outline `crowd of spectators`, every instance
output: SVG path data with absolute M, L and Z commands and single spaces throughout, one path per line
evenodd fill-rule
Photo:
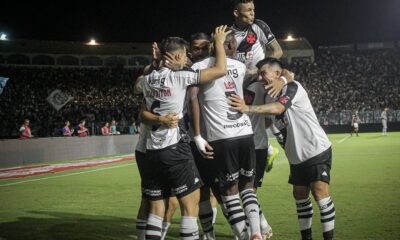
M 53 136 L 62 136 L 64 124 L 67 120 L 71 123 L 71 128 L 76 129 L 81 120 L 86 120 L 86 126 L 90 135 L 100 135 L 105 133 L 103 127 L 108 123 L 110 133 L 114 131 L 122 134 L 137 133 L 138 115 L 141 99 L 133 94 L 133 86 L 137 77 L 141 73 L 141 69 L 109 68 L 82 68 L 20 67 L 0 66 L 0 76 L 5 76 L 10 79 L 0 98 L 0 138 L 18 136 L 18 130 L 26 117 L 30 119 L 33 134 L 38 137 Z M 396 49 L 359 52 L 334 52 L 326 50 L 316 52 L 315 62 L 300 60 L 293 60 L 289 67 L 296 75 L 296 80 L 302 83 L 307 90 L 314 108 L 318 115 L 347 111 L 360 111 L 381 110 L 385 107 L 392 109 L 399 109 L 400 99 L 399 95 L 400 77 L 400 51 Z M 47 96 L 55 89 L 59 89 L 74 99 L 57 112 L 46 100 Z M 118 124 L 112 123 L 114 119 Z

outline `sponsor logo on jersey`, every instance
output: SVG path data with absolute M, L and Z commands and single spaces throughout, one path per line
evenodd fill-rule
M 234 128 L 247 127 L 251 127 L 251 123 L 247 120 L 243 121 L 245 122 L 238 122 L 233 124 L 229 124 L 223 125 L 223 128 L 226 129 Z
M 247 59 L 252 59 L 254 55 L 254 52 L 253 51 L 249 51 L 248 53 L 247 51 L 246 58 Z

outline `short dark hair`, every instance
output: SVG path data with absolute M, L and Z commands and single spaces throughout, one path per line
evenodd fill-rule
M 233 10 L 237 9 L 238 5 L 244 3 L 249 3 L 254 1 L 252 0 L 231 0 L 232 4 L 232 9 L 235 9 Z
M 207 34 L 203 32 L 199 32 L 192 34 L 190 39 L 191 41 L 192 42 L 196 40 L 206 40 L 210 42 L 211 42 L 211 37 Z
M 256 64 L 256 67 L 259 69 L 263 66 L 267 64 L 273 66 L 271 65 L 276 65 L 280 67 L 282 69 L 286 68 L 285 67 L 283 63 L 279 60 L 275 58 L 268 57 L 260 61 Z
M 168 52 L 174 52 L 178 50 L 182 50 L 185 48 L 187 48 L 188 44 L 183 38 L 177 37 L 170 37 L 163 39 L 162 43 L 161 41 L 160 50 L 161 54 L 164 55 Z

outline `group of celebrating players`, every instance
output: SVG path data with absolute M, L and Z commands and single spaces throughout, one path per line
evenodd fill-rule
M 159 45 L 153 44 L 153 64 L 145 68 L 144 73 L 137 81 L 134 90 L 144 96 L 140 117 L 142 130 L 135 153 L 141 178 L 142 200 L 138 213 L 136 227 L 138 239 L 165 239 L 173 213 L 179 204 L 181 210 L 180 239 L 199 239 L 197 219 L 200 219 L 204 239 L 216 239 L 213 227 L 216 215 L 216 202 L 218 202 L 226 219 L 230 225 L 235 239 L 267 239 L 272 237 L 272 230 L 261 210 L 261 206 L 257 198 L 257 188 L 261 186 L 265 171 L 271 170 L 276 151 L 269 144 L 266 129 L 270 128 L 285 151 L 290 164 L 289 183 L 293 185 L 293 194 L 296 202 L 298 218 L 302 239 L 313 239 L 311 230 L 313 210 L 310 191 L 319 206 L 324 239 L 333 239 L 335 208 L 328 190 L 332 160 L 331 143 L 320 126 L 305 90 L 294 78 L 294 74 L 287 70 L 278 59 L 282 56 L 282 50 L 267 24 L 255 18 L 253 0 L 235 0 L 233 12 L 235 21 L 232 27 L 218 26 L 212 36 L 202 33 L 194 34 L 189 44 L 180 37 L 168 37 Z

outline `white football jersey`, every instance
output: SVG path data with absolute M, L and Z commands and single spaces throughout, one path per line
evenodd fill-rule
M 207 139 L 210 142 L 218 140 L 233 138 L 253 134 L 251 122 L 248 116 L 233 110 L 228 102 L 228 97 L 235 94 L 243 98 L 243 80 L 245 75 L 246 69 L 245 65 L 239 61 L 233 59 L 227 58 L 227 65 L 228 71 L 227 75 L 209 83 L 201 85 L 199 97 L 202 113 L 202 117 L 206 127 Z M 215 60 L 214 56 L 203 60 L 193 65 L 191 69 L 198 70 L 205 69 L 214 66 Z
M 188 71 L 173 71 L 167 68 L 162 68 L 158 71 L 154 70 L 153 72 L 146 76 L 141 86 L 146 102 L 147 109 L 154 114 L 159 115 L 166 115 L 169 113 L 177 113 L 182 120 L 183 116 L 183 111 L 187 87 L 191 85 L 199 84 L 200 76 L 200 72 Z M 179 142 L 181 138 L 179 126 L 172 129 L 162 126 L 152 126 L 148 135 L 146 147 L 151 150 L 157 150 L 165 148 Z
M 310 101 L 307 93 L 300 83 L 293 81 L 285 86 L 278 100 L 282 104 L 287 108 L 281 115 L 276 116 L 275 126 L 280 130 L 284 137 L 284 144 L 285 152 L 290 164 L 296 165 L 306 161 L 320 154 L 326 150 L 332 145 L 324 131 L 320 125 Z
M 237 43 L 237 48 L 235 58 L 245 63 L 246 67 L 249 69 L 255 69 L 257 63 L 265 58 L 266 54 L 265 55 L 266 50 L 265 46 L 269 44 L 275 40 L 275 36 L 271 31 L 268 25 L 264 22 L 262 20 L 256 19 L 252 25 L 242 29 L 235 25 L 232 26 L 235 36 Z
M 266 131 L 266 127 L 265 122 L 267 115 L 253 114 L 249 114 L 250 119 L 253 127 L 254 137 L 255 149 L 268 149 L 268 135 Z M 244 91 L 244 99 L 247 105 L 263 105 L 265 102 L 266 93 L 263 83 L 258 81 L 253 81 Z

